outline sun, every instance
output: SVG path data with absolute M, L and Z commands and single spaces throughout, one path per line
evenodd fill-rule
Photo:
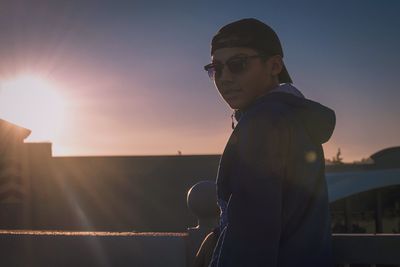
M 28 140 L 31 141 L 53 141 L 57 136 L 63 127 L 66 113 L 66 104 L 65 97 L 62 96 L 60 88 L 55 83 L 32 74 L 25 74 L 12 79 L 0 81 L 0 118 L 7 120 L 13 123 L 31 130 L 32 132 Z

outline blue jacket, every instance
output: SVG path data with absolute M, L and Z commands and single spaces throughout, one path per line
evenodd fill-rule
M 335 124 L 335 115 L 332 110 L 318 103 L 283 92 L 272 92 L 256 100 L 250 107 L 243 111 L 221 157 L 217 180 L 217 188 L 219 203 L 221 209 L 220 234 L 210 266 L 226 267 L 242 266 L 293 267 L 320 267 L 333 266 L 332 262 L 330 220 L 329 206 L 325 176 L 324 156 L 322 146 L 332 135 Z

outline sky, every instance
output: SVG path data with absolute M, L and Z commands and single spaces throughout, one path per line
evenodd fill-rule
M 221 154 L 231 131 L 231 110 L 219 95 L 203 69 L 210 61 L 210 40 L 220 27 L 235 20 L 252 17 L 269 24 L 278 34 L 283 46 L 285 64 L 297 88 L 308 98 L 321 103 L 335 110 L 337 118 L 336 128 L 331 140 L 324 145 L 326 158 L 333 158 L 340 147 L 344 161 L 349 162 L 365 158 L 382 149 L 400 145 L 399 103 L 400 93 L 397 82 L 400 72 L 400 15 L 400 1 L 376 1 L 369 0 L 309 1 L 123 1 L 53 0 L 0 0 L 0 117 L 32 130 L 27 142 L 52 142 L 54 156 L 106 155 L 176 155 L 180 150 L 182 154 Z

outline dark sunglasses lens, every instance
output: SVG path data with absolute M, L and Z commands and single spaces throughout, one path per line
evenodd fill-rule
M 247 62 L 247 58 L 233 58 L 235 59 L 228 60 L 225 65 L 226 65 L 229 70 L 232 74 L 239 74 L 245 70 Z M 207 65 L 203 68 L 207 71 L 209 78 L 215 80 L 213 79 L 218 78 L 221 76 L 224 65 L 222 64 L 216 64 L 212 63 L 212 64 Z
M 233 59 L 226 63 L 226 64 L 228 67 L 229 71 L 233 74 L 238 74 L 242 72 L 245 69 L 246 65 L 246 60 L 244 59 Z
M 214 79 L 215 73 L 215 72 L 214 68 L 210 68 L 206 71 L 208 72 L 208 77 L 209 75 L 210 79 Z
M 223 65 L 221 64 L 211 64 L 205 67 L 205 68 L 208 73 L 208 74 L 211 79 L 215 79 L 215 78 L 220 76 L 222 73 Z
M 207 73 L 210 78 L 210 79 L 214 79 L 215 70 L 214 69 L 214 65 L 212 64 L 208 64 L 210 65 L 206 65 L 204 68 L 207 72 Z

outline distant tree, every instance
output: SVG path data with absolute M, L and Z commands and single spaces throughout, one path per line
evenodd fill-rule
M 332 164 L 338 164 L 336 165 L 343 164 L 343 158 L 341 156 L 341 150 L 342 149 L 338 148 L 338 152 L 335 154 L 337 155 L 332 158 Z
M 177 153 L 180 157 L 182 154 L 183 153 L 179 150 L 178 149 Z

